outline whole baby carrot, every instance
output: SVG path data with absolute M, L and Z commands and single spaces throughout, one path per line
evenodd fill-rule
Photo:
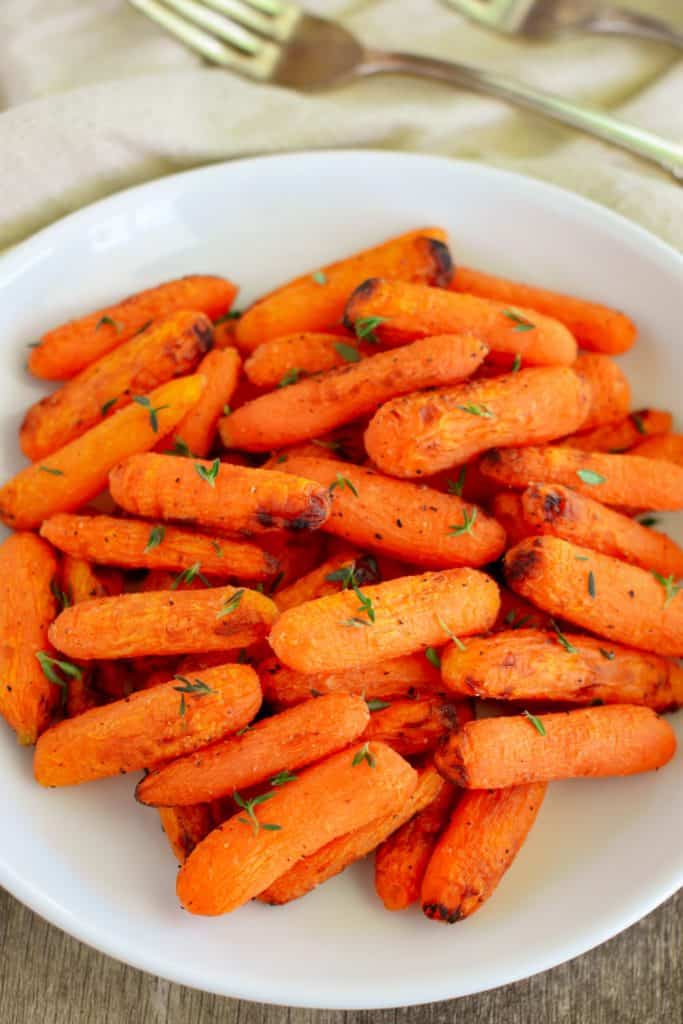
M 587 430 L 622 420 L 627 414 L 630 407 L 631 393 L 629 382 L 618 364 L 606 354 L 583 353 L 573 364 L 573 368 L 586 384 L 589 396 L 589 407 L 581 429 Z
M 196 804 L 182 807 L 159 807 L 159 815 L 163 831 L 179 864 L 183 863 L 198 843 L 213 829 L 214 825 L 210 804 Z
M 506 491 L 499 491 L 493 498 L 490 504 L 492 515 L 505 531 L 508 546 L 511 546 L 538 531 L 525 522 L 522 510 L 522 501 L 519 493 Z
M 683 468 L 683 434 L 676 434 L 670 433 L 642 441 L 632 449 L 631 454 L 656 460 L 672 463 Z
M 385 742 L 399 753 L 407 757 L 424 754 L 434 749 L 453 728 L 457 728 L 472 717 L 470 705 L 462 701 L 458 704 L 450 703 L 441 696 L 431 696 L 418 699 L 409 699 L 386 702 L 388 706 L 373 712 L 362 739 Z
M 211 452 L 216 435 L 219 419 L 226 409 L 236 389 L 240 375 L 241 361 L 235 348 L 210 351 L 204 358 L 196 371 L 206 377 L 206 386 L 200 402 L 187 413 L 160 448 L 166 449 L 179 442 L 186 446 L 193 455 L 204 458 Z
M 358 572 L 364 582 L 376 582 L 378 578 L 375 562 L 375 570 L 363 560 L 358 552 L 349 547 L 332 556 L 317 567 L 277 592 L 273 597 L 279 610 L 283 611 L 309 600 L 335 593 L 344 588 L 345 583 L 350 574 Z
M 277 337 L 258 346 L 245 362 L 244 369 L 249 380 L 259 388 L 274 388 L 291 376 L 319 373 L 360 359 L 360 352 L 368 353 L 370 346 L 357 346 L 344 334 L 302 332 L 282 337 Z
M 619 421 L 573 434 L 559 442 L 563 446 L 577 448 L 585 451 L 620 452 L 632 450 L 646 438 L 651 438 L 666 434 L 671 430 L 672 418 L 670 413 L 654 409 L 641 409 L 626 416 Z

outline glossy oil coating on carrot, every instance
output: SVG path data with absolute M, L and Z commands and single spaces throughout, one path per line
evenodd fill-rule
M 48 641 L 48 628 L 57 613 L 57 603 L 51 587 L 57 573 L 57 562 L 51 547 L 30 533 L 17 533 L 7 538 L 0 546 L 0 713 L 15 732 L 20 743 L 30 746 L 46 727 L 60 696 L 59 687 L 49 680 L 42 669 L 37 656 L 42 650 L 49 656 L 55 656 Z
M 587 497 L 605 504 L 652 510 L 674 510 L 683 508 L 683 467 L 674 466 L 661 459 L 649 459 L 643 456 L 631 454 L 607 454 L 599 452 L 588 452 L 557 446 L 500 449 L 491 450 L 480 460 L 482 472 L 500 485 L 521 489 L 536 481 L 564 485 Z
M 632 449 L 632 454 L 675 464 L 683 468 L 683 434 L 667 434 L 643 441 Z
M 195 847 L 214 827 L 213 818 L 210 806 L 206 804 L 196 804 L 191 806 L 177 807 L 168 806 L 159 808 L 159 814 L 163 831 L 179 864 L 183 864 Z
M 671 413 L 654 409 L 642 409 L 630 414 L 619 421 L 586 431 L 582 430 L 562 440 L 559 444 L 587 451 L 599 451 L 612 453 L 628 451 L 643 443 L 644 438 L 656 437 L 669 432 L 673 423 Z
M 413 768 L 389 747 L 378 743 L 351 746 L 303 771 L 295 780 L 271 790 L 272 796 L 252 809 L 250 814 L 241 811 L 212 832 L 192 853 L 178 875 L 177 894 L 184 908 L 194 914 L 215 915 L 230 912 L 263 892 L 303 857 L 311 855 L 336 838 L 403 807 L 417 785 L 417 775 Z M 268 824 L 280 827 L 268 830 Z
M 246 311 L 236 326 L 235 337 L 238 348 L 250 352 L 268 340 L 297 332 L 326 331 L 340 324 L 347 298 L 355 288 L 370 276 L 380 275 L 386 278 L 421 282 L 444 288 L 450 282 L 453 270 L 445 232 L 438 228 L 425 228 L 408 232 L 379 245 L 298 277 L 262 298 Z
M 348 299 L 343 323 L 351 330 L 368 317 L 381 319 L 373 333 L 384 345 L 399 345 L 432 335 L 471 334 L 482 340 L 490 350 L 494 361 L 504 356 L 508 365 L 517 354 L 524 366 L 571 365 L 577 357 L 576 341 L 564 325 L 527 308 L 510 309 L 503 303 L 416 284 L 376 279 L 362 283 Z
M 636 327 L 627 315 L 611 308 L 591 301 L 491 275 L 475 269 L 458 265 L 451 286 L 453 290 L 496 300 L 503 303 L 524 306 L 560 321 L 570 330 L 583 349 L 617 355 L 631 349 L 636 337 Z
M 450 730 L 458 726 L 460 719 L 458 706 L 438 696 L 390 701 L 389 706 L 376 711 L 372 714 L 362 739 L 385 742 L 403 756 L 410 757 L 428 752 L 434 749 Z M 468 705 L 464 705 L 464 719 L 471 717 Z
M 118 597 L 99 599 L 65 609 L 52 625 L 49 635 L 53 645 L 71 657 L 83 659 L 120 658 L 147 655 L 179 654 L 241 648 L 264 637 L 278 614 L 272 600 L 256 591 L 231 586 L 194 591 L 175 590 L 125 594 Z
M 375 662 L 444 644 L 452 633 L 460 637 L 486 631 L 495 621 L 499 605 L 498 587 L 491 578 L 473 569 L 454 569 L 398 579 L 363 588 L 361 595 L 349 590 L 300 605 L 283 613 L 273 627 L 269 639 L 277 657 L 291 668 L 306 673 L 359 669 Z
M 683 593 L 674 582 L 613 558 L 550 536 L 527 539 L 508 551 L 505 557 L 505 572 L 508 585 L 542 609 L 608 639 L 662 655 L 678 657 L 683 656 Z
M 212 343 L 212 324 L 203 314 L 181 311 L 151 325 L 144 331 L 88 367 L 59 389 L 30 408 L 21 426 L 20 443 L 24 454 L 34 462 L 59 449 L 132 401 L 134 397 L 144 395 L 173 378 L 191 373 Z
M 270 703 L 279 707 L 288 707 L 325 694 L 341 692 L 362 694 L 369 700 L 386 700 L 398 698 L 413 698 L 439 692 L 444 689 L 439 671 L 420 653 L 385 659 L 363 668 L 361 672 L 350 670 L 338 672 L 301 673 L 289 668 L 274 657 L 266 659 L 258 666 L 258 670 L 265 698 Z
M 496 378 L 478 380 L 393 399 L 381 406 L 371 420 L 365 435 L 366 449 L 374 463 L 386 473 L 401 477 L 414 477 L 433 474 L 462 464 L 494 446 L 540 443 L 561 436 L 579 427 L 587 412 L 587 388 L 572 368 L 552 367 L 525 370 Z
M 521 515 L 527 534 L 549 534 L 615 557 L 666 576 L 683 577 L 683 549 L 665 534 L 644 526 L 633 519 L 603 505 L 598 501 L 558 484 L 532 484 L 521 495 Z
M 219 429 L 224 446 L 249 451 L 268 451 L 320 436 L 341 425 L 373 412 L 377 406 L 395 396 L 464 379 L 480 365 L 489 349 L 472 335 L 428 337 L 395 351 L 381 352 L 370 357 L 279 388 L 248 403 L 220 420 Z
M 360 346 L 341 332 L 337 334 L 309 332 L 302 332 L 282 337 L 276 337 L 255 349 L 244 364 L 245 373 L 252 383 L 261 388 L 275 388 L 289 375 L 300 374 L 305 375 L 317 373 L 339 367 L 354 358 L 353 350 L 358 348 L 358 359 L 361 351 L 368 355 L 369 346 Z M 347 352 L 347 359 L 342 353 Z
M 212 449 L 216 437 L 219 420 L 228 406 L 237 386 L 240 374 L 241 360 L 235 348 L 210 351 L 200 363 L 197 372 L 206 377 L 206 386 L 200 402 L 189 412 L 173 431 L 165 447 L 171 447 L 176 440 L 182 440 L 193 455 L 205 458 Z
M 34 769 L 36 780 L 43 786 L 72 785 L 157 765 L 172 758 L 181 756 L 242 728 L 252 720 L 260 708 L 261 692 L 256 674 L 250 666 L 229 664 L 204 671 L 200 678 L 174 679 L 151 689 L 142 690 L 112 704 L 92 709 L 73 719 L 65 720 L 44 733 L 36 747 Z
M 200 374 L 172 380 L 144 397 L 149 405 L 131 404 L 43 460 L 21 471 L 0 488 L 0 519 L 12 528 L 31 529 L 39 526 L 44 520 L 57 513 L 71 511 L 85 504 L 105 488 L 110 470 L 128 456 L 148 450 L 154 446 L 160 437 L 168 433 L 200 398 L 206 381 Z
M 525 702 L 546 702 L 588 705 L 598 701 L 605 704 L 640 704 L 661 712 L 675 708 L 683 703 L 683 671 L 675 662 L 662 657 L 581 634 L 564 632 L 565 645 L 555 632 L 529 628 L 522 628 L 471 639 L 464 650 L 449 644 L 442 655 L 442 674 L 445 687 L 460 698 L 475 696 L 485 699 Z
M 217 319 L 228 310 L 236 294 L 236 287 L 224 278 L 205 275 L 194 275 L 174 280 L 138 293 L 113 305 L 67 323 L 46 333 L 37 347 L 31 350 L 28 369 L 37 377 L 54 380 L 68 380 L 95 361 L 129 340 L 153 321 L 184 310 L 204 313 L 211 320 Z
M 140 802 L 153 805 L 184 805 L 216 799 L 250 787 L 271 777 L 287 778 L 294 772 L 345 747 L 362 734 L 371 716 L 364 698 L 347 694 L 332 694 L 318 699 L 313 699 L 256 723 L 240 736 L 234 736 L 164 766 L 148 775 L 137 786 L 136 797 Z
M 372 572 L 372 566 L 356 551 L 350 547 L 332 556 L 317 567 L 274 594 L 273 598 L 279 610 L 284 611 L 310 600 L 335 593 L 344 588 L 345 579 L 344 571 L 354 574 L 354 580 L 359 574 L 361 582 L 376 582 L 379 578 L 376 569 Z
M 390 555 L 400 560 L 430 568 L 484 565 L 498 558 L 505 546 L 505 532 L 499 523 L 480 508 L 458 497 L 407 481 L 390 478 L 370 469 L 327 458 L 291 455 L 283 466 L 284 470 L 325 485 L 330 492 L 331 510 L 323 529 L 362 548 Z
M 547 787 L 544 782 L 488 791 L 469 791 L 462 794 L 428 864 L 421 887 L 422 912 L 431 919 L 451 924 L 470 916 L 490 897 L 520 850 L 539 812 Z
M 233 541 L 172 526 L 165 526 L 138 520 L 101 516 L 85 516 L 70 514 L 60 514 L 45 521 L 40 534 L 62 551 L 90 562 L 133 568 L 164 569 L 179 571 L 198 565 L 203 574 L 227 578 L 234 576 L 250 579 L 263 580 L 277 573 L 277 560 L 254 544 Z
M 330 501 L 326 490 L 320 485 L 288 474 L 221 463 L 148 453 L 143 457 L 126 459 L 111 472 L 108 483 L 114 500 L 129 513 L 153 519 L 184 521 L 205 528 L 247 535 L 283 530 L 298 532 L 314 530 L 321 526 L 329 512 Z
M 467 723 L 460 731 L 451 734 L 448 740 L 437 752 L 436 761 L 438 769 L 454 783 L 470 789 L 493 789 L 565 778 L 620 776 L 653 770 L 663 766 L 671 759 L 676 749 L 676 736 L 668 723 L 650 708 L 630 705 L 609 705 L 538 715 L 535 722 L 522 715 L 483 719 Z
M 589 400 L 588 411 L 581 430 L 586 430 L 621 421 L 627 415 L 631 402 L 631 390 L 628 380 L 617 363 L 607 355 L 588 353 L 584 353 L 573 363 L 573 368 L 587 385 Z
M 410 797 L 394 807 L 391 811 L 333 840 L 316 852 L 302 859 L 259 895 L 259 899 L 263 902 L 275 905 L 285 904 L 304 895 L 371 852 L 390 835 L 436 799 L 447 784 L 431 764 L 420 771 L 416 787 Z

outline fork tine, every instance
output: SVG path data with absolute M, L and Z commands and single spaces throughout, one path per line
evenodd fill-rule
M 262 35 L 281 42 L 287 41 L 292 35 L 301 16 L 301 10 L 294 3 L 282 3 L 277 0 L 203 0 L 206 6 L 231 17 L 245 27 Z
M 212 10 L 195 0 L 164 0 L 165 4 L 173 10 L 206 31 L 249 55 L 253 56 L 259 52 L 263 44 L 263 40 L 224 15 Z

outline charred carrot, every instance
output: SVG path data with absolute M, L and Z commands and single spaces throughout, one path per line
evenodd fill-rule
M 632 449 L 631 454 L 675 464 L 683 468 L 683 434 L 666 434 L 643 441 Z
M 167 441 L 160 448 L 164 449 L 182 443 L 195 456 L 205 458 L 211 450 L 216 437 L 219 420 L 228 407 L 238 383 L 241 365 L 239 355 L 234 348 L 211 351 L 204 358 L 196 371 L 206 378 L 206 386 L 200 402 L 192 409 L 176 427 Z
M 287 785 L 294 780 L 296 771 L 343 748 L 360 736 L 369 720 L 367 704 L 361 697 L 344 694 L 333 694 L 315 700 L 311 700 L 256 723 L 242 734 L 216 743 L 194 754 L 179 759 L 151 773 L 138 784 L 135 796 L 140 802 L 158 806 L 183 805 L 212 800 L 255 785 L 270 778 L 273 786 Z
M 148 655 L 179 654 L 241 648 L 265 636 L 278 611 L 271 600 L 258 592 L 241 588 L 223 587 L 196 591 L 160 591 L 93 600 L 64 610 L 50 628 L 49 636 L 55 647 L 72 657 L 81 659 L 120 658 Z
M 360 346 L 344 334 L 305 332 L 277 337 L 258 346 L 245 362 L 244 369 L 249 380 L 259 388 L 275 388 L 289 378 L 323 372 L 359 360 L 362 352 L 367 355 L 371 346 Z
M 371 319 L 375 324 L 373 335 L 384 344 L 394 346 L 433 335 L 472 334 L 487 345 L 494 359 L 510 365 L 517 356 L 524 366 L 569 365 L 576 359 L 577 351 L 576 341 L 564 325 L 528 308 L 510 308 L 506 304 L 418 284 L 373 278 L 362 283 L 350 297 L 345 308 L 344 322 L 348 329 L 362 332 L 364 323 Z
M 422 910 L 428 918 L 451 924 L 470 916 L 488 899 L 519 852 L 539 812 L 547 787 L 543 782 L 483 792 L 469 790 L 461 796 L 427 866 L 421 888 Z
M 211 322 L 202 314 L 181 311 L 159 321 L 97 361 L 60 388 L 29 409 L 20 432 L 20 441 L 23 452 L 33 461 L 44 458 L 78 437 L 110 415 L 173 378 L 191 373 L 212 342 Z
M 476 570 L 456 569 L 393 580 L 363 589 L 349 590 L 300 605 L 283 613 L 273 627 L 269 639 L 275 653 L 289 668 L 308 673 L 360 668 L 389 657 L 393 658 L 445 643 L 450 634 L 465 636 L 487 630 L 495 621 L 499 604 L 498 589 L 493 580 Z
M 159 438 L 170 431 L 200 397 L 204 387 L 204 378 L 198 375 L 172 380 L 104 421 L 47 458 L 21 471 L 0 488 L 0 519 L 12 528 L 35 528 L 52 515 L 73 510 L 85 504 L 105 488 L 109 472 L 117 463 L 131 455 L 152 448 Z
M 317 567 L 274 594 L 274 600 L 279 610 L 283 611 L 307 601 L 338 592 L 358 569 L 364 582 L 377 582 L 378 574 L 366 560 L 362 560 L 360 554 L 351 548 L 334 555 Z
M 683 703 L 683 670 L 668 659 L 581 634 L 548 632 L 531 628 L 520 628 L 473 639 L 462 649 L 450 644 L 442 654 L 443 681 L 448 690 L 460 698 L 474 696 L 489 699 L 523 702 L 548 702 L 587 705 L 594 703 L 643 705 L 660 712 L 675 708 Z
M 528 487 L 521 495 L 521 515 L 527 534 L 549 534 L 615 557 L 666 576 L 672 575 L 677 579 L 683 576 L 683 549 L 665 534 L 644 526 L 632 519 L 562 485 L 541 484 Z
M 253 400 L 220 420 L 219 429 L 224 446 L 249 451 L 267 451 L 319 436 L 335 428 L 372 412 L 380 404 L 395 396 L 460 380 L 470 375 L 482 361 L 489 349 L 472 335 L 429 337 L 396 351 L 384 352 L 313 377 L 301 379 Z
M 228 281 L 218 277 L 197 275 L 174 280 L 134 295 L 120 302 L 65 324 L 46 333 L 37 347 L 31 350 L 28 369 L 36 376 L 52 380 L 67 380 L 109 352 L 126 342 L 154 321 L 180 311 L 189 310 L 204 313 L 211 320 L 215 320 L 228 310 L 236 294 L 236 287 Z
M 433 750 L 438 744 L 459 722 L 459 710 L 457 705 L 450 703 L 442 697 L 435 696 L 418 699 L 396 700 L 388 703 L 387 707 L 379 709 L 373 713 L 362 738 L 369 740 L 385 742 L 403 756 L 410 757 Z M 464 720 L 469 718 L 469 707 L 465 705 Z
M 656 437 L 667 433 L 671 430 L 672 418 L 670 413 L 651 409 L 644 409 L 632 413 L 617 422 L 573 434 L 559 442 L 563 446 L 589 451 L 614 453 L 632 450 L 643 441 L 644 437 Z
M 61 514 L 47 519 L 41 528 L 41 535 L 62 551 L 91 562 L 133 568 L 165 569 L 178 572 L 197 567 L 195 575 L 199 573 L 226 578 L 235 576 L 247 579 L 262 580 L 274 575 L 278 568 L 276 560 L 254 544 L 237 542 L 184 529 L 136 520 L 101 516 L 83 516 L 71 514 Z
M 470 789 L 495 789 L 563 778 L 621 776 L 657 769 L 669 761 L 676 750 L 676 737 L 668 723 L 649 708 L 629 705 L 609 705 L 534 716 L 506 716 L 469 722 L 457 733 L 453 733 L 436 754 L 437 769 L 453 782 Z
M 267 800 L 242 800 L 243 809 L 210 834 L 192 853 L 178 875 L 177 892 L 182 905 L 194 914 L 215 915 L 230 912 L 263 892 L 293 864 L 337 837 L 404 806 L 417 784 L 417 775 L 407 762 L 387 746 L 377 743 L 350 747 L 305 770 L 294 781 L 268 792 Z
M 365 434 L 366 450 L 378 468 L 391 475 L 410 477 L 428 475 L 462 464 L 495 445 L 536 444 L 561 436 L 579 427 L 587 412 L 587 391 L 583 382 L 572 369 L 564 367 L 530 369 L 494 378 L 468 382 L 447 388 L 404 396 L 385 403 L 374 415 Z
M 621 421 L 627 415 L 631 401 L 631 390 L 627 378 L 616 362 L 607 355 L 589 353 L 580 355 L 572 366 L 586 384 L 589 397 L 589 405 L 586 417 L 582 425 L 582 431 Z
M 155 519 L 182 521 L 210 529 L 252 535 L 287 529 L 294 532 L 314 530 L 321 526 L 329 512 L 330 500 L 326 490 L 319 485 L 288 474 L 220 463 L 218 459 L 212 462 L 148 453 L 143 457 L 129 458 L 112 470 L 109 479 L 110 489 L 115 501 L 129 513 Z
M 557 446 L 515 448 L 490 450 L 481 460 L 482 472 L 500 485 L 521 489 L 536 481 L 563 485 L 604 504 L 646 509 L 672 510 L 683 508 L 683 467 L 674 466 L 661 459 L 649 459 L 641 455 L 588 452 Z
M 213 829 L 214 825 L 210 806 L 206 804 L 197 804 L 192 806 L 176 807 L 159 807 L 159 814 L 163 831 L 179 864 L 183 864 L 196 845 Z
M 377 246 L 296 278 L 258 301 L 240 318 L 235 331 L 236 342 L 243 351 L 252 351 L 261 344 L 274 338 L 298 332 L 326 331 L 340 323 L 348 296 L 362 281 L 373 275 L 381 275 L 387 278 L 422 282 L 442 287 L 450 282 L 453 270 L 445 232 L 437 228 L 425 228 L 406 233 Z
M 331 510 L 323 529 L 364 549 L 384 553 L 409 563 L 430 568 L 484 565 L 498 558 L 505 546 L 505 534 L 500 525 L 480 508 L 453 494 L 445 494 L 431 488 L 385 476 L 372 470 L 330 459 L 291 455 L 282 468 L 326 486 L 331 496 Z
M 35 778 L 44 786 L 71 785 L 150 767 L 200 748 L 247 725 L 258 712 L 261 702 L 261 692 L 256 673 L 249 666 L 230 664 L 203 672 L 201 678 L 176 678 L 152 689 L 142 690 L 114 703 L 87 711 L 76 718 L 63 721 L 45 732 L 36 747 L 34 762 Z

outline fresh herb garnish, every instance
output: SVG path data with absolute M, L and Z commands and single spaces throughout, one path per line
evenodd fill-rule
M 281 826 L 277 825 L 273 826 L 267 825 L 260 823 L 254 812 L 254 808 L 270 799 L 276 795 L 274 791 L 267 792 L 257 796 L 249 800 L 245 800 L 237 791 L 233 791 L 233 799 L 237 806 L 243 809 L 246 813 L 247 817 L 239 817 L 239 821 L 250 825 L 255 836 L 262 829 L 269 831 L 280 830 Z
M 355 754 L 352 760 L 352 766 L 357 766 L 366 761 L 371 768 L 375 768 L 376 761 L 375 756 L 369 751 L 369 744 L 367 741 Z
M 57 476 L 63 476 L 65 475 L 63 471 L 55 468 L 52 468 L 42 465 L 39 468 L 40 470 L 50 475 Z
M 166 454 L 175 455 L 185 457 L 194 457 L 189 447 L 182 438 L 175 436 L 173 448 L 166 450 Z
M 68 682 L 64 677 L 81 680 L 83 674 L 80 668 L 70 662 L 53 658 L 44 651 L 37 651 L 36 657 L 44 674 L 48 680 L 59 687 L 61 691 L 62 706 L 65 706 L 68 694 Z M 62 672 L 63 676 L 58 673 Z
M 376 712 L 382 710 L 391 706 L 392 703 L 378 699 L 367 700 L 366 702 L 368 709 L 371 713 Z
M 240 319 L 243 314 L 240 310 L 230 310 L 225 314 L 220 317 L 214 321 L 214 326 L 217 326 L 225 322 Z
M 579 469 L 577 472 L 578 477 L 585 483 L 588 485 L 595 486 L 602 484 L 606 481 L 605 477 L 598 473 L 589 469 Z
M 358 611 L 366 614 L 370 622 L 374 623 L 376 618 L 375 612 L 371 598 L 361 592 L 354 579 L 352 583 L 352 589 L 359 602 L 359 606 Z
M 295 780 L 299 777 L 296 774 L 292 773 L 285 769 L 278 773 L 269 780 L 271 787 L 277 788 Z
M 540 718 L 526 710 L 522 712 L 523 714 L 533 726 L 540 735 L 544 737 L 546 736 L 546 730 L 543 723 Z
M 100 410 L 102 417 L 106 416 L 109 410 L 115 405 L 118 400 L 118 396 L 110 399 L 102 405 Z
M 511 372 L 514 373 L 518 372 L 521 368 L 522 362 L 522 358 L 519 352 L 515 355 L 511 369 Z
M 223 558 L 223 550 L 221 546 L 217 540 L 212 539 L 211 543 L 214 551 L 218 557 Z
M 673 574 L 666 577 L 654 571 L 652 574 L 665 590 L 666 596 L 664 606 L 666 608 L 679 592 L 683 589 L 683 585 L 675 584 Z
M 313 281 L 317 284 L 321 286 L 327 284 L 327 275 L 321 270 L 319 270 L 314 272 L 311 276 Z
M 183 685 L 172 688 L 178 692 L 197 695 L 205 695 L 218 692 L 196 677 L 193 683 L 187 677 L 180 675 L 174 675 L 173 679 L 179 681 Z
M 637 521 L 643 526 L 649 528 L 658 524 L 659 522 L 658 518 L 651 516 L 646 516 Z
M 370 316 L 359 318 L 355 323 L 354 328 L 356 335 L 359 340 L 364 340 L 372 344 L 378 344 L 378 340 L 374 332 L 378 326 L 386 322 L 387 318 L 378 316 Z
M 249 723 L 240 729 L 234 734 L 239 737 L 244 735 L 253 728 Z M 241 660 L 238 656 L 237 664 L 242 664 L 246 663 L 246 660 L 239 661 Z M 244 651 L 241 651 L 240 654 L 245 653 Z
M 275 464 L 278 465 L 284 463 L 288 460 L 288 456 L 285 454 L 280 454 L 275 460 Z
M 647 435 L 647 430 L 644 422 L 642 416 L 638 413 L 631 413 L 631 419 L 635 426 L 639 434 L 643 435 Z
M 327 489 L 330 494 L 337 488 L 343 491 L 346 487 L 355 497 L 358 497 L 358 492 L 355 486 L 348 478 L 344 477 L 341 473 L 337 473 L 335 479 Z
M 220 459 L 216 458 L 208 469 L 203 465 L 199 463 L 194 464 L 197 473 L 204 482 L 208 483 L 213 489 L 215 486 L 215 481 L 220 468 Z
M 444 631 L 453 643 L 459 650 L 464 651 L 467 649 L 465 645 L 448 627 L 439 613 L 437 613 L 436 618 L 439 625 Z
M 505 309 L 502 314 L 515 323 L 514 332 L 525 332 L 534 329 L 536 325 L 522 316 L 518 312 L 513 309 Z
M 477 517 L 477 507 L 473 506 L 470 512 L 467 508 L 463 509 L 463 523 L 459 525 L 455 524 L 450 525 L 448 535 L 453 537 L 471 533 Z
M 278 388 L 283 388 L 297 383 L 300 378 L 301 373 L 300 369 L 293 367 L 286 371 L 278 383 Z
M 141 325 L 138 329 L 133 336 L 136 337 L 144 332 L 152 325 L 153 321 L 152 318 Z
M 460 470 L 457 480 L 454 481 L 449 479 L 447 482 L 447 490 L 450 495 L 461 496 L 463 491 L 466 475 L 466 468 L 464 465 Z
M 369 627 L 370 623 L 357 617 L 351 617 L 350 619 L 346 620 L 343 624 L 348 627 Z
M 343 342 L 335 342 L 333 347 L 338 354 L 348 363 L 356 363 L 360 361 L 361 357 L 360 352 L 353 346 Z
M 143 554 L 147 554 L 162 543 L 165 535 L 165 527 L 161 526 L 155 526 L 150 532 L 146 546 L 143 550 Z
M 62 610 L 70 606 L 71 605 L 71 601 L 67 593 L 61 590 L 55 577 L 53 577 L 50 583 L 50 590 Z
M 428 661 L 437 669 L 441 669 L 441 660 L 437 650 L 432 646 L 430 646 L 425 649 L 425 656 Z
M 97 331 L 104 326 L 110 326 L 114 328 L 117 334 L 120 334 L 124 327 L 124 324 L 107 315 L 101 317 L 96 325 L 95 330 Z
M 494 413 L 487 407 L 482 405 L 471 403 L 460 405 L 456 405 L 455 408 L 473 415 L 485 418 L 494 418 Z
M 132 401 L 144 408 L 148 411 L 150 423 L 152 429 L 154 433 L 158 433 L 158 421 L 157 414 L 161 411 L 171 407 L 167 404 L 156 407 L 152 407 L 151 402 L 148 396 L 133 396 Z
M 226 416 L 227 416 L 231 415 L 232 411 L 231 406 L 227 403 L 223 406 L 222 410 L 222 414 Z
M 589 571 L 588 578 L 588 592 L 591 598 L 596 598 L 596 588 L 595 577 L 593 571 Z
M 241 588 L 234 591 L 234 592 L 224 604 L 217 614 L 215 618 L 220 619 L 234 612 L 238 607 L 245 593 L 245 588 Z
M 608 661 L 614 660 L 615 656 L 615 652 L 602 647 L 600 647 L 599 650 L 600 654 Z
M 577 649 L 561 631 L 554 619 L 551 619 L 551 625 L 555 633 L 559 643 L 561 644 L 568 653 L 574 654 L 578 653 Z
M 212 585 L 201 572 L 201 563 L 197 562 L 192 565 L 177 575 L 171 584 L 169 589 L 174 590 L 184 583 L 192 583 L 196 577 L 208 588 Z
M 341 589 L 351 589 L 355 582 L 355 561 L 346 566 L 343 566 L 325 575 L 325 580 L 329 582 L 339 582 L 342 584 Z
M 341 442 L 333 440 L 312 439 L 311 443 L 322 448 L 334 451 L 342 450 L 343 446 Z

